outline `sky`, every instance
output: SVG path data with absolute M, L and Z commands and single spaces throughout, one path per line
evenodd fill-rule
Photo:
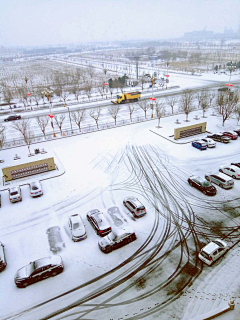
M 114 41 L 156 39 L 165 39 L 181 37 L 187 32 L 195 30 L 211 30 L 217 32 L 223 32 L 225 27 L 237 30 L 240 24 L 240 16 L 239 12 L 240 6 L 239 0 L 220 1 L 216 0 L 137 0 L 101 0 L 22 0 L 9 0 L 1 2 L 0 21 L 0 46 L 25 46 L 60 45 L 74 43 L 101 41 Z

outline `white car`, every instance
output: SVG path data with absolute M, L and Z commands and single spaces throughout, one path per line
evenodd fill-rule
M 207 144 L 208 148 L 211 148 L 216 147 L 216 142 L 210 138 L 203 138 L 202 140 Z
M 219 171 L 230 176 L 235 179 L 240 179 L 240 168 L 237 167 L 232 165 L 228 165 L 230 166 L 221 166 L 219 167 Z
M 68 221 L 71 234 L 73 242 L 74 241 L 79 241 L 87 238 L 87 236 L 85 228 L 84 223 L 81 216 L 79 214 L 76 214 L 69 216 L 69 221 Z
M 22 189 L 18 186 L 16 187 L 10 188 L 9 191 L 9 199 L 11 203 L 22 201 L 21 190 Z
M 43 195 L 42 187 L 40 182 L 38 181 L 34 181 L 29 184 L 30 194 L 31 197 L 36 197 L 42 195 Z
M 217 260 L 224 254 L 225 254 L 228 249 L 228 247 L 227 243 L 222 240 L 217 239 L 212 241 L 202 248 L 198 256 L 200 260 L 201 260 L 208 265 L 211 265 Z

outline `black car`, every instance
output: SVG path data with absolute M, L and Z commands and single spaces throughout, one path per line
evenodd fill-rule
M 240 168 L 240 163 L 231 163 L 231 165 L 235 166 L 239 168 Z
M 101 251 L 105 253 L 108 253 L 123 246 L 124 246 L 137 239 L 136 235 L 134 231 L 131 227 L 127 226 L 123 228 L 118 228 L 107 235 L 100 240 L 99 239 L 98 245 Z
M 222 133 L 217 133 L 215 134 L 211 134 L 207 135 L 207 137 L 213 139 L 215 141 L 221 142 L 224 143 L 229 143 L 231 139 L 231 138 L 228 137 L 223 135 Z
M 193 187 L 194 187 L 202 192 L 203 194 L 208 195 L 216 195 L 217 191 L 216 189 L 210 182 L 203 178 L 196 176 L 192 176 L 188 178 L 188 183 Z
M 16 274 L 15 275 L 14 279 L 16 286 L 20 288 L 24 288 L 29 285 L 31 284 L 56 275 L 62 272 L 64 268 L 63 263 L 61 256 L 57 255 L 55 255 L 55 256 L 43 258 L 30 263 L 26 266 L 18 270 Z
M 0 241 L 0 272 L 4 270 L 5 269 L 7 264 L 4 251 L 4 246 Z
M 91 224 L 94 229 L 99 236 L 103 237 L 107 235 L 107 234 L 111 232 L 111 227 L 109 223 L 105 217 L 102 212 L 101 212 L 97 209 L 93 209 L 87 213 L 87 219 Z
M 17 120 L 21 119 L 21 116 L 19 115 L 12 115 L 3 120 L 6 122 L 9 121 Z

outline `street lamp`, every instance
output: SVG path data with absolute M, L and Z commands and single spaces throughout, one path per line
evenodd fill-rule
M 150 97 L 150 100 L 152 100 L 151 106 L 152 112 L 151 118 L 153 118 L 153 101 L 157 100 L 153 97 Z
M 71 117 L 69 107 L 64 104 L 65 105 L 63 106 L 68 108 L 69 117 L 71 128 L 71 132 L 73 135 L 74 132 L 73 131 Z
M 104 82 L 104 86 L 106 87 L 106 94 L 107 94 L 107 89 L 108 83 L 106 82 Z M 106 95 L 106 99 L 107 99 L 107 95 Z
M 53 131 L 53 137 L 56 137 L 56 135 L 54 131 L 54 129 L 53 120 L 52 120 L 54 116 L 51 114 L 47 115 L 49 116 L 51 120 L 51 124 Z
M 167 77 L 166 82 L 166 90 L 167 88 L 167 84 L 169 80 L 168 77 L 169 77 L 168 70 L 169 62 L 166 63 L 167 69 L 167 74 L 165 76 Z

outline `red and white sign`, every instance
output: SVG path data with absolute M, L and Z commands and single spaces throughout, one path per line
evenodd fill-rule
M 52 119 L 54 116 L 55 115 L 49 114 L 48 116 Z

